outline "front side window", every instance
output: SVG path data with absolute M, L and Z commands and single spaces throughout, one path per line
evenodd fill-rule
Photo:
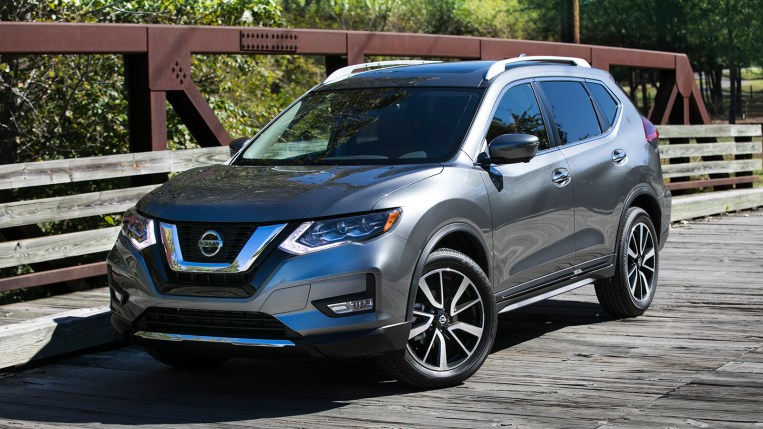
M 575 81 L 544 81 L 539 84 L 551 108 L 552 115 L 557 127 L 562 144 L 573 143 L 600 135 L 602 131 L 591 100 L 582 83 Z
M 237 160 L 238 164 L 289 165 L 330 164 L 391 164 L 441 162 L 450 159 L 461 145 L 482 94 L 482 90 L 456 88 L 371 88 L 318 92 L 310 94 L 294 105 L 265 129 Z
M 542 116 L 533 90 L 530 84 L 521 84 L 510 89 L 504 94 L 491 121 L 486 138 L 488 143 L 498 136 L 504 134 L 528 134 L 537 136 L 540 142 L 539 150 L 547 149 L 549 145 L 548 139 Z

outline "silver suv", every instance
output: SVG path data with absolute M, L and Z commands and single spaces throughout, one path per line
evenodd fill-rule
M 374 357 L 393 378 L 417 386 L 429 388 L 457 384 L 476 372 L 488 356 L 496 336 L 497 315 L 591 283 L 603 308 L 612 315 L 630 317 L 642 314 L 652 302 L 657 282 L 659 252 L 668 237 L 671 195 L 663 183 L 656 130 L 633 106 L 608 73 L 592 68 L 582 59 L 555 57 L 520 57 L 502 61 L 452 62 L 399 61 L 364 64 L 338 70 L 283 111 L 253 138 L 236 140 L 227 164 L 193 169 L 175 177 L 146 196 L 124 215 L 122 232 L 108 258 L 113 326 L 162 362 L 176 367 L 206 367 L 220 364 L 230 357 L 293 352 L 322 357 Z

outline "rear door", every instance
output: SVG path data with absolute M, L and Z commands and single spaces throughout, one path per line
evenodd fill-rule
M 577 80 L 562 81 L 556 80 L 543 80 L 539 85 L 551 111 L 560 141 L 560 149 L 569 164 L 573 179 L 575 223 L 576 268 L 583 272 L 609 265 L 612 261 L 622 204 L 626 195 L 622 190 L 628 186 L 628 172 L 633 164 L 628 162 L 627 148 L 615 132 L 615 125 L 621 109 L 619 103 L 609 92 L 601 82 Z
M 526 82 L 510 87 L 502 95 L 494 113 L 486 137 L 487 143 L 500 134 L 519 133 L 536 135 L 541 143 L 538 153 L 530 162 L 504 165 L 493 165 L 484 173 L 490 201 L 493 219 L 494 239 L 493 268 L 496 291 L 507 290 L 502 297 L 522 292 L 559 279 L 565 271 L 569 273 L 574 260 L 573 192 L 569 180 L 562 180 L 569 171 L 568 163 L 560 150 L 550 145 L 546 126 L 532 83 Z

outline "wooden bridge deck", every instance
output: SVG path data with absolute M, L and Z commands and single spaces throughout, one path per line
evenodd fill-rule
M 653 307 L 641 318 L 617 321 L 603 314 L 590 288 L 502 316 L 495 349 L 479 373 L 459 387 L 419 393 L 386 379 L 371 363 L 361 361 L 335 362 L 308 360 L 235 360 L 219 369 L 195 373 L 172 370 L 155 362 L 138 348 L 129 347 L 78 356 L 0 375 L 0 427 L 16 428 L 118 427 L 137 424 L 166 428 L 211 427 L 493 427 L 638 428 L 763 427 L 763 210 L 742 216 L 728 216 L 676 227 L 663 254 L 659 286 Z

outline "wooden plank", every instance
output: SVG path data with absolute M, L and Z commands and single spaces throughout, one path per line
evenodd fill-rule
M 105 262 L 97 262 L 89 264 L 33 273 L 12 277 L 0 278 L 0 292 L 29 288 L 61 282 L 98 276 L 106 274 L 106 266 Z
M 147 152 L 36 162 L 0 165 L 0 189 L 7 189 L 65 183 L 140 175 L 183 171 L 188 168 L 219 163 L 226 160 L 228 151 L 227 147 L 217 147 L 172 151 Z
M 230 157 L 230 149 L 226 146 L 221 147 L 215 147 L 176 151 L 171 151 L 170 155 L 171 159 L 171 172 L 175 173 L 202 166 L 212 165 L 225 163 Z
M 744 142 L 734 143 L 730 142 L 728 143 L 707 143 L 685 144 L 662 144 L 659 146 L 660 158 L 665 159 L 689 157 L 709 156 L 720 155 L 761 154 L 761 142 Z
M 657 128 L 661 138 L 709 138 L 721 136 L 744 137 L 758 137 L 762 135 L 761 129 L 761 125 L 750 125 L 746 124 L 736 125 L 714 124 L 710 125 L 658 125 Z
M 718 186 L 749 183 L 756 183 L 760 181 L 760 176 L 739 176 L 739 177 L 712 179 L 687 181 L 683 182 L 673 182 L 665 184 L 670 191 L 676 190 L 695 189 L 706 187 Z
M 22 322 L 37 318 L 55 315 L 65 311 L 69 311 L 73 309 L 79 309 L 104 306 L 108 304 L 110 299 L 110 293 L 108 287 L 101 287 L 95 289 L 70 293 L 28 301 L 2 305 L 0 305 L 0 325 L 8 325 Z
M 110 227 L 102 229 L 78 232 L 0 243 L 0 268 L 3 268 L 63 258 L 107 251 L 113 246 L 121 227 Z
M 144 195 L 160 185 L 149 185 L 140 187 L 114 190 L 59 197 L 31 200 L 0 204 L 0 229 L 10 227 L 56 221 L 115 213 L 121 213 L 133 206 Z
M 696 218 L 717 214 L 758 207 L 763 206 L 763 188 L 746 189 L 723 191 L 691 195 L 673 197 L 672 201 L 671 222 Z
M 0 326 L 0 357 L 0 369 L 27 363 L 33 360 L 54 356 L 110 343 L 117 340 L 117 334 L 109 323 L 110 315 L 109 306 L 98 307 L 72 310 L 11 325 Z
M 756 171 L 761 169 L 761 159 L 753 159 L 751 160 L 713 161 L 697 162 L 678 164 L 671 164 L 662 166 L 664 178 L 669 178 L 706 175 L 709 174 L 743 172 Z
M 56 184 L 148 174 L 165 173 L 170 171 L 170 159 L 168 151 L 148 152 L 48 161 L 11 164 L 0 166 L 0 189 L 6 189 Z

